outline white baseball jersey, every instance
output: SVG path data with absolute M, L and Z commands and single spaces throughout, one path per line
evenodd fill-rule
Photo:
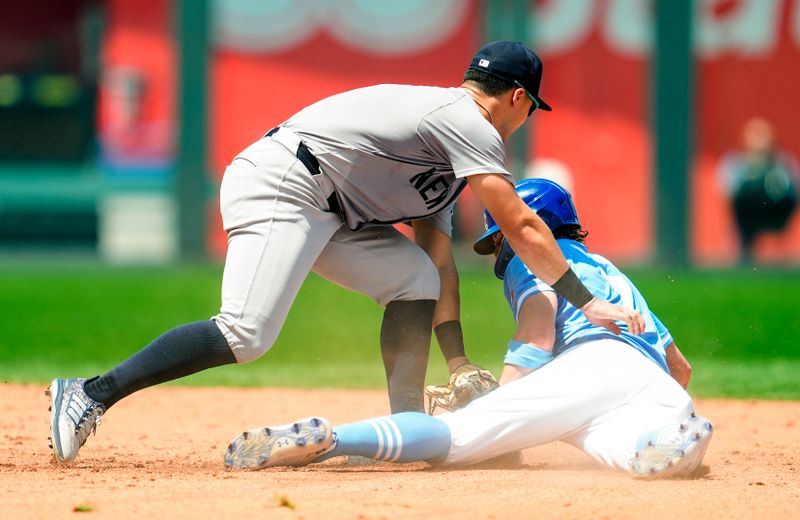
M 503 142 L 495 128 L 483 117 L 474 101 L 465 89 L 401 85 L 377 85 L 354 90 L 326 98 L 302 110 L 281 125 L 298 135 L 320 163 L 322 173 L 331 180 L 337 192 L 347 228 L 358 229 L 368 224 L 389 224 L 431 216 L 445 209 L 452 210 L 452 203 L 465 185 L 465 177 L 478 173 L 499 173 L 513 183 L 513 178 L 506 168 Z M 450 234 L 449 215 L 446 224 L 440 223 L 436 227 Z

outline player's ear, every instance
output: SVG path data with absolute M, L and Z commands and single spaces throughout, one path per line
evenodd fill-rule
M 512 99 L 515 105 L 522 102 L 526 99 L 527 99 L 527 95 L 524 89 L 520 88 L 515 88 L 513 91 L 512 95 Z

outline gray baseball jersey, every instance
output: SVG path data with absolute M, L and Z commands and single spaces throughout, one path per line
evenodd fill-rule
M 250 145 L 234 159 L 224 175 L 219 195 L 223 224 L 229 236 L 220 313 L 214 317 L 239 362 L 248 362 L 262 355 L 275 341 L 296 295 L 310 269 L 344 287 L 366 294 L 383 306 L 393 301 L 438 300 L 440 293 L 439 273 L 427 253 L 388 224 L 424 218 L 449 236 L 453 204 L 470 174 L 497 173 L 514 182 L 504 165 L 503 140 L 464 89 L 392 85 L 378 85 L 336 95 L 317 102 L 293 116 L 276 131 Z M 311 171 L 297 155 L 301 141 L 315 157 L 321 174 Z M 330 211 L 329 200 L 334 191 L 342 215 Z
M 337 193 L 346 226 L 355 230 L 371 224 L 390 224 L 438 215 L 431 220 L 436 227 L 449 235 L 451 231 L 450 218 L 454 201 L 466 184 L 465 178 L 471 174 L 494 173 L 503 175 L 513 184 L 513 176 L 506 170 L 504 145 L 496 129 L 486 121 L 466 89 L 402 85 L 376 85 L 338 94 L 315 103 L 297 113 L 282 125 L 298 135 L 321 164 L 322 173 L 331 180 Z

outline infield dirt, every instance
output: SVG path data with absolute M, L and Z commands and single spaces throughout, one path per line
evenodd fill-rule
M 588 457 L 571 447 L 558 443 L 525 450 L 522 467 L 449 469 L 431 468 L 425 464 L 349 466 L 340 458 L 316 466 L 248 472 L 225 470 L 221 459 L 228 442 L 245 428 L 284 423 L 310 415 L 322 415 L 336 424 L 387 413 L 386 397 L 382 391 L 205 388 L 169 387 L 148 389 L 119 403 L 105 415 L 96 435 L 90 438 L 72 467 L 55 466 L 47 444 L 49 415 L 43 386 L 0 385 L 2 436 L 0 440 L 0 500 L 3 518 L 64 518 L 79 515 L 107 518 L 317 518 L 334 519 L 449 518 L 649 518 L 796 518 L 800 507 L 800 402 L 698 400 L 697 410 L 714 421 L 716 430 L 702 469 L 690 480 L 638 481 L 595 465 Z

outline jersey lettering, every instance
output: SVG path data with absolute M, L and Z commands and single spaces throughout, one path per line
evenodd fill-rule
M 431 169 L 417 174 L 410 178 L 409 182 L 412 183 L 426 204 L 426 209 L 432 209 L 446 199 L 449 192 L 450 185 L 443 175 L 435 175 L 435 167 Z
M 435 172 L 435 168 L 430 168 L 432 169 L 417 174 L 410 178 L 409 182 L 411 182 L 418 191 L 419 191 L 422 186 L 429 178 L 433 176 Z

